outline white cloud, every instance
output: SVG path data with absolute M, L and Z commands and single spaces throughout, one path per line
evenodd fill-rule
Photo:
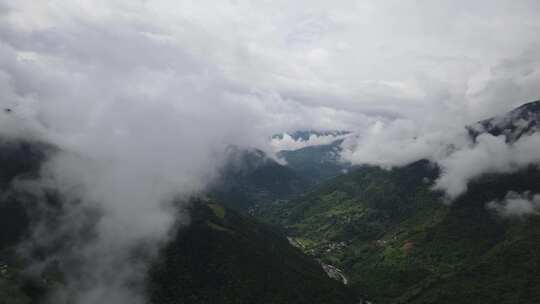
M 509 192 L 503 200 L 499 201 L 493 201 L 488 203 L 486 207 L 495 211 L 502 216 L 507 217 L 521 217 L 540 213 L 540 195 L 538 194 L 533 195 L 529 192 L 519 193 L 513 192 Z
M 534 133 L 534 134 L 522 137 L 516 142 L 512 144 L 506 144 L 504 136 L 495 137 L 489 134 L 483 134 L 477 137 L 477 143 L 468 146 L 458 150 L 445 157 L 436 160 L 440 166 L 442 173 L 436 182 L 435 188 L 443 190 L 447 193 L 450 198 L 455 198 L 466 191 L 468 182 L 475 178 L 487 173 L 508 173 L 516 171 L 530 164 L 540 164 L 540 155 L 538 152 L 540 148 L 540 134 Z
M 343 159 L 354 164 L 367 164 L 390 168 L 396 166 L 402 166 L 421 159 L 434 159 L 449 152 L 449 143 L 454 143 L 462 145 L 465 140 L 465 130 L 451 126 L 445 130 L 442 128 L 436 128 L 430 129 L 431 125 L 417 123 L 411 120 L 398 119 L 386 122 L 378 121 L 373 124 L 364 130 L 357 133 L 356 137 L 352 136 L 346 139 L 342 146 L 344 149 L 341 154 Z

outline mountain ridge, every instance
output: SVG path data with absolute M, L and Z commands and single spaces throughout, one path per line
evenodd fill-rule
M 520 139 L 524 135 L 531 134 L 540 131 L 540 100 L 528 102 L 510 111 L 503 115 L 485 119 L 466 127 L 470 135 L 475 138 L 482 133 L 486 132 L 494 136 L 505 135 L 507 143 L 512 143 Z

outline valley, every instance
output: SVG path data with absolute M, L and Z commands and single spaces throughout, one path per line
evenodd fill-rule
M 535 303 L 538 299 L 535 280 L 526 274 L 540 271 L 536 266 L 540 258 L 535 252 L 539 217 L 533 214 L 524 218 L 504 218 L 488 207 L 488 202 L 502 200 L 510 192 L 539 192 L 540 171 L 533 165 L 512 173 L 483 175 L 469 183 L 469 190 L 449 205 L 443 192 L 432 190 L 440 171 L 435 164 L 422 160 L 409 165 L 388 170 L 370 166 L 356 167 L 348 173 L 322 181 L 320 186 L 308 190 L 306 194 L 284 201 L 258 204 L 251 214 L 260 219 L 281 228 L 291 243 L 313 258 L 320 260 L 325 269 L 339 267 L 346 278 L 334 272 L 331 276 L 340 281 L 344 281 L 359 294 L 363 294 L 376 303 L 477 303 L 491 299 L 500 303 Z M 534 127 L 514 129 L 514 122 L 535 126 L 538 120 L 537 101 L 518 108 L 497 121 L 505 121 L 505 127 L 485 127 L 485 131 L 497 136 L 503 133 L 514 139 L 537 132 Z M 518 275 L 522 263 L 528 264 L 532 268 Z M 509 257 L 527 255 L 527 261 L 515 260 Z M 524 246 L 530 246 L 528 254 L 520 253 Z M 501 286 L 506 283 L 513 287 L 509 288 Z M 529 282 L 521 286 L 518 281 Z M 521 297 L 516 301 L 516 292 Z
M 386 304 L 409 303 L 536 303 L 540 298 L 538 291 L 540 266 L 540 216 L 536 213 L 521 217 L 503 217 L 491 202 L 503 201 L 509 193 L 540 193 L 540 170 L 533 164 L 509 173 L 489 173 L 470 181 L 467 190 L 450 204 L 442 191 L 433 189 L 442 170 L 433 162 L 420 160 L 405 166 L 388 169 L 368 165 L 354 166 L 337 163 L 336 152 L 340 140 L 327 146 L 302 148 L 294 153 L 281 153 L 287 162 L 281 164 L 259 151 L 232 150 L 231 161 L 223 170 L 221 179 L 205 194 L 191 199 L 179 212 L 190 216 L 189 224 L 179 224 L 148 270 L 145 286 L 151 303 L 368 303 Z M 41 303 L 50 297 L 52 291 L 67 282 L 62 270 L 66 261 L 54 256 L 55 248 L 37 247 L 28 255 L 20 255 L 17 246 L 30 236 L 32 224 L 44 215 L 35 208 L 43 198 L 14 185 L 38 178 L 41 163 L 57 151 L 55 147 L 37 142 L 8 141 L 0 147 L 1 184 L 3 193 L 1 204 L 0 294 L 6 304 Z M 51 187 L 47 196 L 49 216 L 62 213 L 62 200 Z M 537 110 L 538 101 L 511 113 L 513 118 L 520 121 Z M 38 273 L 29 274 L 26 270 L 31 259 L 39 259 L 43 264 Z M 512 139 L 535 134 L 536 128 L 531 128 L 507 131 L 520 133 Z M 486 132 L 501 133 L 501 128 L 484 127 Z M 348 168 L 340 173 L 327 168 Z M 512 120 L 500 120 L 511 126 Z

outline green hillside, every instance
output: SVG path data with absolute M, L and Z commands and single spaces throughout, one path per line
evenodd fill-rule
M 242 216 L 237 213 L 218 204 L 198 202 L 191 207 L 192 222 L 187 228 L 180 230 L 174 241 L 162 251 L 162 257 L 151 272 L 150 279 L 150 291 L 153 303 L 165 304 L 170 303 L 300 303 L 357 303 L 356 298 L 345 286 L 327 277 L 318 263 L 307 257 L 296 248 L 292 247 L 282 235 L 250 218 Z
M 229 207 L 242 212 L 249 211 L 255 204 L 271 202 L 275 200 L 286 199 L 302 194 L 310 185 L 309 182 L 287 166 L 282 165 L 267 156 L 263 151 L 257 150 L 240 150 L 232 147 L 229 152 L 230 155 L 226 164 L 222 169 L 219 177 L 209 189 L 208 194 Z
M 191 216 L 191 224 L 178 230 L 172 241 L 168 243 L 150 269 L 146 286 L 151 303 L 322 303 L 356 303 L 356 296 L 342 284 L 329 278 L 324 272 L 321 265 L 291 245 L 283 235 L 251 218 L 239 214 L 218 204 L 198 201 L 187 210 Z M 0 146 L 0 189 L 0 304 L 17 304 L 46 303 L 47 294 L 59 284 L 63 284 L 64 279 L 59 266 L 65 261 L 52 259 L 40 272 L 25 272 L 28 262 L 16 252 L 17 245 L 26 238 L 34 220 L 39 220 L 40 214 L 36 199 L 33 195 L 12 187 L 12 183 L 19 179 L 32 179 L 38 176 L 40 166 L 54 148 L 37 142 L 1 141 Z M 48 250 L 35 252 L 40 260 L 46 260 Z M 61 207 L 62 201 L 57 197 L 51 196 L 51 202 L 56 206 Z M 46 215 L 54 218 L 53 209 Z
M 339 154 L 341 151 L 342 138 L 329 144 L 304 147 L 296 150 L 286 150 L 278 152 L 278 156 L 287 162 L 287 167 L 290 168 L 299 175 L 313 184 L 317 184 L 341 174 L 350 167 L 349 165 L 341 162 Z
M 503 198 L 508 190 L 540 192 L 540 171 L 533 167 L 515 174 L 486 176 L 472 183 L 468 193 L 449 206 L 444 204 L 439 194 L 429 189 L 438 171 L 426 162 L 419 162 L 408 166 L 389 171 L 368 167 L 340 176 L 301 198 L 287 203 L 262 206 L 257 212 L 260 217 L 280 226 L 302 246 L 305 252 L 342 269 L 348 278 L 352 287 L 376 303 L 484 303 L 497 299 L 497 303 L 538 303 L 540 299 L 538 291 L 540 267 L 540 218 L 535 216 L 522 220 L 502 218 L 485 208 L 485 202 Z

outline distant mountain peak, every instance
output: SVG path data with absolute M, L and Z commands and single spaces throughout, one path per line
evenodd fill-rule
M 524 135 L 531 134 L 540 130 L 540 100 L 524 104 L 505 114 L 484 120 L 478 122 L 467 127 L 470 135 L 474 138 L 483 133 L 489 133 L 495 136 L 504 135 L 506 136 L 506 141 L 511 143 L 516 141 Z

